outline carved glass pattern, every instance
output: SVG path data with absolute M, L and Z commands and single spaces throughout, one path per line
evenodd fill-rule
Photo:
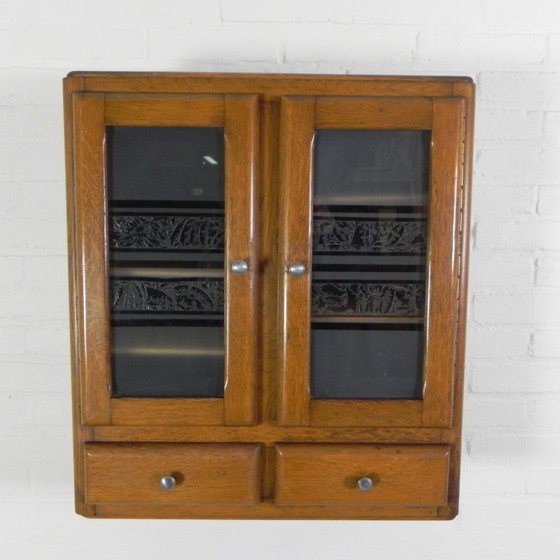
M 224 250 L 224 218 L 220 216 L 188 216 L 118 214 L 111 216 L 111 248 L 116 249 L 153 249 L 176 250 L 219 251 Z
M 317 315 L 323 315 L 400 316 L 422 316 L 424 312 L 425 291 L 423 283 L 365 283 L 343 282 L 314 282 L 312 286 L 312 314 Z
M 422 221 L 369 221 L 339 218 L 333 219 L 315 218 L 313 226 L 313 248 L 315 253 L 351 252 L 362 253 L 423 253 L 426 249 L 426 223 Z
M 310 395 L 312 399 L 422 399 L 425 333 L 427 251 L 428 231 L 430 136 L 429 131 L 389 130 L 323 129 L 316 131 L 314 140 L 311 305 Z
M 152 311 L 191 313 L 223 313 L 224 307 L 224 280 L 193 279 L 176 281 L 161 281 L 134 279 L 112 279 L 111 283 L 112 303 L 112 310 L 118 312 L 129 312 Z

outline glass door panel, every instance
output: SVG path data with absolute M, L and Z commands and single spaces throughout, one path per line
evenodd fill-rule
M 315 133 L 313 195 L 311 314 L 311 399 L 422 399 L 425 337 L 427 222 L 430 132 L 399 130 L 320 130 Z
M 224 130 L 219 127 L 176 127 L 112 126 L 107 128 L 107 155 L 109 266 L 109 281 L 111 326 L 112 397 L 224 397 L 224 249 L 225 245 L 224 204 Z
M 254 219 L 256 188 L 255 175 L 258 134 L 258 96 L 250 95 L 84 94 L 73 98 L 74 129 L 80 132 L 75 141 L 75 195 L 76 283 L 82 288 L 77 305 L 81 314 L 79 341 L 86 349 L 80 362 L 80 383 L 84 394 L 82 415 L 84 425 L 240 425 L 255 423 L 256 353 L 254 342 L 256 303 Z M 247 272 L 239 277 L 230 271 L 235 260 L 248 262 Z
M 327 97 L 282 97 L 279 141 L 281 158 L 279 256 L 282 266 L 280 335 L 285 344 L 280 353 L 281 373 L 278 407 L 279 424 L 291 426 L 449 426 L 451 421 L 457 304 L 460 184 L 464 105 L 461 99 Z

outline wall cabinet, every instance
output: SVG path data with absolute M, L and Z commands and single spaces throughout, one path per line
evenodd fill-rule
M 71 73 L 64 81 L 65 93 L 77 512 L 90 517 L 294 518 L 452 518 L 457 514 L 466 302 L 466 274 L 474 86 L 469 78 L 270 75 Z

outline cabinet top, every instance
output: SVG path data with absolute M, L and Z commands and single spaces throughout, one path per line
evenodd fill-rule
M 139 72 L 117 71 L 70 71 L 67 77 L 85 77 L 155 78 L 213 78 L 222 79 L 233 78 L 282 80 L 283 79 L 305 79 L 356 80 L 356 79 L 405 81 L 423 81 L 428 80 L 473 82 L 472 78 L 461 76 L 428 76 L 406 75 L 374 75 L 358 74 L 354 75 L 340 74 L 309 74 L 287 73 L 233 73 L 223 72 L 219 73 L 203 72 Z
M 65 80 L 66 86 L 70 92 L 169 93 L 212 93 L 216 94 L 237 93 L 246 93 L 260 94 L 266 99 L 273 99 L 279 96 L 292 95 L 384 96 L 469 97 L 473 91 L 473 80 L 469 77 L 391 76 L 299 74 L 250 74 L 228 73 L 183 73 L 161 72 L 101 72 L 75 71 L 69 73 Z

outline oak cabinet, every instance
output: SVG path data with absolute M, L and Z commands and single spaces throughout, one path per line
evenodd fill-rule
M 469 183 L 472 149 L 473 83 L 466 78 L 269 75 L 71 73 L 65 80 L 65 106 L 72 334 L 76 502 L 77 512 L 90 517 L 307 518 L 452 518 L 457 514 L 468 251 Z

